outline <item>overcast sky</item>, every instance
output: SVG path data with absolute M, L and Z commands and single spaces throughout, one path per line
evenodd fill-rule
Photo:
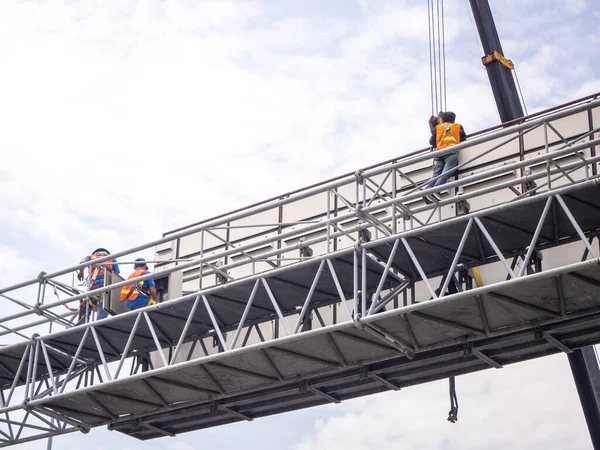
M 410 0 L 125 1 L 0 1 L 0 287 L 73 264 L 99 245 L 114 252 L 158 238 L 162 232 L 427 146 L 430 107 L 426 1 Z M 587 449 L 591 446 L 565 355 L 457 378 L 459 422 L 453 426 L 446 421 L 449 404 L 446 381 L 335 405 L 143 443 L 105 429 L 57 438 L 54 449 L 188 449 L 199 448 L 276 450 L 417 448 L 424 449 Z M 529 113 L 600 91 L 598 12 L 592 0 L 490 0 L 506 56 L 514 61 Z M 467 0 L 445 0 L 448 104 L 468 133 L 499 123 Z M 45 442 L 22 445 L 24 449 L 43 449 Z

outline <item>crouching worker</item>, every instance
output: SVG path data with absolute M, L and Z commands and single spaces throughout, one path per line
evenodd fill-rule
M 449 112 L 440 112 L 437 119 L 438 124 L 434 126 L 430 118 L 431 135 L 429 143 L 437 150 L 443 150 L 456 145 L 466 140 L 466 134 L 462 125 L 455 123 L 456 113 Z M 458 164 L 458 152 L 452 152 L 433 159 L 433 176 L 431 181 L 427 184 L 426 188 L 429 188 L 445 184 L 454 172 L 453 170 Z M 432 203 L 430 196 L 424 196 L 425 203 Z
M 127 301 L 127 307 L 132 310 L 155 304 L 156 292 L 156 288 L 153 279 L 146 279 L 148 280 L 139 281 L 129 285 L 124 286 L 121 291 L 120 302 Z M 150 273 L 147 266 L 144 258 L 136 258 L 134 266 L 134 271 L 127 279 L 131 279 L 139 277 Z

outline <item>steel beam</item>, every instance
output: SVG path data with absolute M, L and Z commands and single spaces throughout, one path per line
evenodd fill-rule
M 568 354 L 568 358 L 586 421 L 593 446 L 595 450 L 600 449 L 600 371 L 595 352 L 593 347 L 586 347 Z
M 502 122 L 508 122 L 518 118 L 523 117 L 524 113 L 518 93 L 517 88 L 510 69 L 497 60 L 492 60 L 486 67 L 491 86 L 499 113 Z M 480 37 L 484 51 L 488 55 L 497 52 L 504 56 L 503 51 L 488 0 L 470 0 L 470 4 Z

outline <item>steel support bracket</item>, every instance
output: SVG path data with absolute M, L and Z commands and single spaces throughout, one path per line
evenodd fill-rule
M 530 180 L 529 177 L 525 183 L 523 183 L 523 189 L 524 193 L 528 193 L 529 196 L 536 194 L 536 191 L 537 185 L 534 180 Z M 532 175 L 532 172 L 530 168 L 526 168 L 524 172 L 525 176 L 528 177 Z
M 538 327 L 534 329 L 534 336 L 535 340 L 540 340 L 544 339 L 544 331 L 542 328 Z
M 216 280 L 216 284 L 218 285 L 225 284 L 228 280 L 227 276 L 225 274 L 218 271 L 217 270 L 215 274 Z M 220 261 L 215 264 L 215 267 L 217 267 L 217 268 L 223 265 Z
M 372 237 L 371 231 L 367 229 L 363 229 L 359 231 L 359 238 L 361 242 L 365 243 L 371 241 Z
M 473 353 L 473 344 L 472 342 L 468 342 L 464 344 L 463 349 L 463 355 L 464 357 L 471 356 Z
M 470 203 L 466 200 L 458 200 L 455 204 L 455 212 L 456 216 L 462 216 L 468 214 L 470 211 Z
M 303 246 L 299 248 L 299 256 L 302 258 L 309 258 L 313 256 L 313 249 L 309 246 Z
M 504 66 L 510 70 L 514 69 L 514 65 L 512 61 L 506 58 L 500 53 L 498 51 L 494 51 L 481 58 L 483 66 L 486 66 L 490 64 L 495 61 L 497 61 Z
M 368 368 L 363 365 L 363 366 L 360 367 L 359 379 L 362 381 L 364 381 L 368 379 L 369 377 L 369 373 Z
M 538 273 L 542 271 L 542 267 L 543 255 L 539 250 L 535 250 L 528 261 L 524 261 L 525 264 L 527 264 L 527 274 Z
M 306 394 L 308 391 L 308 381 L 306 380 L 304 380 L 300 382 L 298 386 L 298 392 L 301 394 Z

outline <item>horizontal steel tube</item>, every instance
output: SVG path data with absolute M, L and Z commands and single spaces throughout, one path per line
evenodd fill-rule
M 361 322 L 367 323 L 373 321 L 382 320 L 388 317 L 393 317 L 399 314 L 405 314 L 425 309 L 450 302 L 491 292 L 500 288 L 508 288 L 516 284 L 522 283 L 525 281 L 532 282 L 538 280 L 552 277 L 577 270 L 600 264 L 600 258 L 593 259 L 556 268 L 518 278 L 514 278 L 510 280 L 496 283 L 486 286 L 464 291 L 439 298 L 405 306 L 397 310 L 393 310 L 380 313 L 375 316 L 369 316 L 361 318 Z
M 546 178 L 547 172 L 539 172 L 539 173 L 528 175 L 501 183 L 490 186 L 473 191 L 466 194 L 458 194 L 452 197 L 439 201 L 438 205 L 443 206 L 455 203 L 459 201 L 465 200 L 508 188 L 530 181 Z M 590 181 L 598 180 L 598 175 L 585 181 L 581 181 L 574 185 L 568 185 L 569 187 L 574 186 L 580 188 Z M 581 168 L 583 163 L 577 162 L 562 167 L 565 169 Z M 425 206 L 416 208 L 411 212 L 417 213 L 433 208 Z M 592 158 L 587 158 L 590 164 L 600 161 L 600 155 Z M 523 198 L 515 198 L 510 201 L 500 204 L 505 205 L 513 204 Z M 560 173 L 559 169 L 553 169 L 550 173 L 553 175 Z M 536 193 L 535 196 L 541 198 L 540 196 L 549 193 L 547 192 Z M 551 194 L 556 192 L 563 187 L 552 189 Z M 485 211 L 483 209 L 478 211 Z
M 152 411 L 151 415 L 155 417 L 156 414 L 182 408 L 183 407 L 196 406 L 204 404 L 209 405 L 209 401 L 204 399 L 200 400 L 190 401 L 183 404 L 178 404 L 171 406 L 162 407 Z M 234 405 L 238 403 L 237 399 L 240 395 L 251 394 L 256 391 L 252 388 L 245 389 L 230 395 L 224 395 L 222 400 L 218 403 L 225 406 L 229 404 Z M 269 389 L 279 386 L 283 386 L 283 390 L 297 392 L 297 382 L 287 379 L 277 382 L 276 381 L 275 386 L 266 387 Z M 134 413 L 117 419 L 114 423 L 126 423 L 149 415 L 146 411 L 139 413 Z M 314 383 L 313 379 L 331 375 L 332 370 L 324 370 L 317 373 L 311 373 L 310 380 L 311 386 L 319 387 L 324 381 Z M 374 358 L 362 364 L 367 365 L 389 360 L 389 356 L 380 358 Z M 355 379 L 356 374 L 346 372 L 347 375 L 338 378 L 338 380 Z M 451 345 L 458 344 L 464 344 L 464 339 L 454 339 Z M 354 365 L 350 364 L 347 368 L 351 370 L 361 366 L 361 365 Z M 522 326 L 522 332 L 532 327 Z M 501 337 L 503 333 L 497 333 L 492 337 Z M 369 373 L 377 373 L 381 370 L 369 370 Z M 460 353 L 464 355 L 464 349 L 461 348 Z M 583 318 L 588 316 L 584 315 L 578 317 Z M 382 372 L 387 371 L 383 367 Z M 597 317 L 594 321 L 598 320 Z
M 350 175 L 343 178 L 297 193 L 286 198 L 268 203 L 257 205 L 256 207 L 203 223 L 194 227 L 177 232 L 157 240 L 81 264 L 46 275 L 47 278 L 52 278 L 72 272 L 105 261 L 156 246 L 200 231 L 207 228 L 220 225 L 306 198 L 356 181 L 354 177 Z M 367 177 L 380 174 L 386 171 L 438 157 L 451 152 L 469 147 L 535 126 L 541 123 L 559 119 L 583 111 L 595 108 L 600 106 L 600 100 L 593 101 L 528 122 L 501 130 L 487 136 L 467 141 L 449 149 L 437 151 L 407 159 L 400 162 L 363 172 L 362 175 Z M 38 278 L 0 289 L 0 293 L 6 292 L 35 284 Z M 427 193 L 435 192 L 434 188 L 420 192 Z
M 6 444 L 0 444 L 0 448 L 7 446 L 22 444 L 39 440 L 53 437 L 58 436 L 69 433 L 80 431 L 80 429 L 75 427 L 63 429 L 59 431 L 53 432 L 47 432 L 40 435 L 36 435 L 24 437 L 20 437 Z
M 506 204 L 501 204 L 497 206 L 434 224 L 421 227 L 366 243 L 362 245 L 368 248 L 394 240 L 396 236 L 408 237 L 430 230 L 450 225 L 455 222 L 459 222 L 471 217 L 477 217 L 487 214 L 491 214 L 519 204 L 524 204 L 537 201 L 550 195 L 559 194 L 582 188 L 598 182 L 594 179 L 547 192 Z M 452 203 L 480 195 L 484 192 L 519 184 L 527 180 L 532 180 L 545 177 L 544 171 L 469 193 L 459 195 L 454 198 L 442 201 L 441 205 Z M 90 292 L 45 305 L 39 308 L 43 310 L 48 309 L 86 297 L 90 294 L 97 294 L 131 283 L 127 280 L 104 288 L 94 290 Z M 262 255 L 266 257 L 275 255 L 308 245 L 312 245 L 323 241 L 327 237 L 322 237 L 299 243 L 295 246 L 291 246 L 280 249 L 275 249 Z M 196 260 L 186 264 L 177 266 L 161 272 L 161 275 L 198 265 L 201 260 Z M 29 310 L 0 319 L 0 323 L 33 314 L 36 311 Z M 260 242 L 263 243 L 284 239 L 289 235 L 294 236 L 298 234 L 298 229 L 281 235 L 277 235 Z M 239 252 L 242 248 L 251 248 L 257 244 L 251 243 L 224 252 L 217 256 L 222 257 Z M 342 221 L 355 217 L 353 212 L 330 219 L 330 221 Z M 220 268 L 222 270 L 248 264 L 246 259 Z M 370 227 L 370 224 L 364 224 L 345 231 L 351 232 Z M 309 226 L 310 229 L 326 226 L 328 221 L 324 221 Z M 137 278 L 140 280 L 152 278 L 157 274 L 150 274 Z M 331 237 L 341 236 L 342 232 L 334 232 Z M 582 163 L 577 162 L 564 167 L 568 168 Z M 590 161 L 600 160 L 600 156 L 590 159 Z M 386 203 L 395 203 L 400 200 L 396 199 Z M 488 178 L 488 174 L 484 173 L 482 178 Z M 382 203 L 376 207 L 380 208 L 385 205 Z M 376 209 L 375 206 L 364 209 Z M 249 280 L 248 277 L 239 281 Z M 383 220 L 388 219 L 392 216 L 388 216 Z M 188 295 L 194 296 L 197 292 Z M 316 261 L 313 257 L 310 261 Z
M 573 115 L 594 108 L 600 107 L 600 100 L 594 100 L 589 103 L 584 104 L 540 118 L 529 121 L 522 124 L 512 126 L 483 137 L 465 141 L 457 145 L 447 149 L 434 151 L 434 157 L 440 156 L 462 150 L 469 147 L 525 130 L 532 127 L 539 125 L 545 122 L 549 122 Z M 381 174 L 388 170 L 397 168 L 431 159 L 430 154 L 416 156 L 381 168 L 375 168 L 362 173 L 363 176 L 368 177 Z
M 580 189 L 587 186 L 599 185 L 600 179 L 596 178 L 576 185 L 571 185 L 551 191 L 542 193 L 513 202 L 499 205 L 450 219 L 423 227 L 417 228 L 391 236 L 387 236 L 374 241 L 368 242 L 360 245 L 366 248 L 374 247 L 382 244 L 391 242 L 400 237 L 411 237 L 429 231 L 442 229 L 451 225 L 457 223 L 473 218 L 496 213 L 515 206 L 529 204 L 554 195 L 567 193 L 574 190 Z M 461 198 L 467 198 L 465 195 Z
M 550 153 L 546 153 L 536 157 L 484 172 L 452 182 L 446 184 L 445 188 L 449 188 L 476 181 L 519 168 L 578 151 L 595 145 L 600 144 L 600 139 L 598 139 Z M 65 300 L 44 305 L 40 309 L 47 309 L 86 297 L 90 294 L 95 295 L 115 288 L 127 285 L 127 280 L 110 286 L 74 296 Z M 434 192 L 438 188 L 430 188 L 425 190 L 387 201 L 380 204 L 364 208 L 365 212 L 378 209 L 420 197 L 430 191 Z M 354 213 L 347 214 L 313 224 L 301 230 L 296 230 L 286 233 L 294 236 L 326 225 L 331 221 L 341 221 L 355 217 Z M 203 262 L 204 257 L 181 265 L 161 271 L 163 275 L 193 267 Z M 37 313 L 33 309 L 1 318 L 0 322 L 5 322 Z M 255 247 L 256 243 L 250 243 L 243 246 L 223 252 L 218 257 L 223 257 L 247 249 Z M 139 281 L 153 277 L 156 275 L 150 274 L 134 279 Z M 285 234 L 273 236 L 270 240 L 276 240 L 285 239 Z M 92 263 L 104 260 L 100 258 Z M 542 176 L 538 173 L 536 178 Z M 304 242 L 302 246 L 308 245 Z M 214 254 L 211 258 L 215 258 Z
M 544 172 L 540 172 L 484 188 L 473 191 L 466 194 L 460 194 L 437 203 L 442 206 L 473 198 L 492 192 L 518 185 L 528 181 L 544 178 L 548 175 Z M 260 258 L 266 258 L 288 252 L 298 247 L 318 244 L 327 240 L 327 236 L 324 236 L 304 241 L 295 246 L 284 247 L 259 254 Z M 373 227 L 369 222 L 345 229 L 344 232 L 332 232 L 330 238 L 343 237 L 345 233 L 352 233 Z M 242 266 L 251 262 L 247 260 L 241 260 L 218 267 L 222 270 L 226 270 Z M 432 209 L 432 206 L 423 206 L 412 210 L 413 214 Z M 199 275 L 192 275 L 183 278 L 184 282 L 192 281 L 198 279 Z M 581 161 L 562 167 L 567 170 L 581 165 Z M 386 223 L 393 219 L 393 215 L 388 215 L 379 219 L 383 222 Z M 600 155 L 589 159 L 589 163 L 600 161 Z M 577 183 L 577 188 L 580 188 L 590 181 Z M 213 274 L 213 271 L 209 270 L 202 274 L 207 276 Z M 261 244 L 270 242 L 270 239 L 261 240 Z M 537 200 L 546 193 L 541 193 L 536 195 Z M 486 209 L 475 212 L 478 213 L 484 211 L 487 213 L 491 209 Z M 416 228 L 413 230 L 423 230 L 426 226 Z M 551 174 L 559 173 L 558 169 L 554 169 Z M 338 220 L 344 216 L 339 216 L 331 220 Z M 321 225 L 327 225 L 327 221 L 321 223 Z M 496 205 L 496 208 L 506 204 Z M 573 188 L 572 184 L 566 187 Z M 275 240 L 281 239 L 278 236 Z M 448 223 L 447 220 L 442 223 Z M 401 232 L 395 235 L 401 235 Z M 433 225 L 425 225 L 428 227 Z M 291 260 L 287 258 L 285 260 Z
M 236 349 L 211 355 L 138 374 L 129 377 L 79 389 L 77 395 L 93 392 L 109 385 L 118 385 L 132 381 L 160 375 L 207 363 L 221 360 L 255 350 L 262 349 L 277 345 L 283 345 L 287 343 L 354 327 L 355 323 L 351 321 L 307 331 L 301 334 L 282 337 Z M 436 299 L 401 307 L 397 309 L 361 318 L 360 322 L 365 324 L 417 311 L 425 310 L 438 305 L 460 300 L 464 298 L 473 297 L 502 288 L 537 280 L 549 278 L 591 266 L 600 264 L 599 258 L 586 261 L 511 280 L 505 281 Z M 70 392 L 57 395 L 43 399 L 32 400 L 29 404 L 33 407 L 52 401 L 70 397 L 74 394 Z M 542 323 L 552 323 L 561 319 L 554 318 Z M 428 348 L 420 347 L 419 352 Z M 532 324 L 528 324 L 526 328 L 531 328 Z M 489 336 L 483 335 L 484 338 L 488 338 L 494 334 Z M 0 414 L 5 410 L 0 408 Z
M 35 322 L 28 323 L 10 328 L 14 331 L 19 331 L 36 326 L 43 325 L 49 323 L 50 319 L 46 318 Z M 64 318 L 76 315 L 79 312 L 68 312 L 58 316 L 61 318 Z M 7 335 L 12 333 L 9 330 L 0 332 L 0 337 Z
M 549 160 L 595 146 L 600 145 L 600 138 L 590 141 L 564 148 L 551 153 L 545 153 L 536 157 L 503 166 L 473 175 L 455 181 L 444 183 L 443 190 L 481 180 L 505 173 L 541 162 Z M 390 206 L 393 204 L 420 198 L 428 194 L 432 194 L 437 193 L 441 188 L 437 186 L 398 197 L 395 199 L 385 201 L 375 206 L 379 208 Z M 373 207 L 367 207 L 363 210 L 369 212 Z
M 506 129 L 507 126 L 511 126 L 526 121 L 529 123 L 536 119 L 543 118 L 547 118 L 560 112 L 568 110 L 573 112 L 575 107 L 585 105 L 585 109 L 593 108 L 595 105 L 589 106 L 591 102 L 598 99 L 600 93 L 596 93 L 550 108 L 520 118 L 513 121 L 501 124 L 469 134 L 471 140 L 476 137 L 489 135 L 499 130 Z M 316 184 L 279 195 L 256 203 L 206 220 L 168 231 L 163 236 L 170 235 L 176 232 L 184 230 L 194 226 L 203 224 L 211 220 L 229 216 L 234 213 L 242 211 L 246 211 L 256 206 L 283 198 L 289 197 L 299 192 L 309 188 L 322 186 L 333 181 L 339 180 L 349 176 L 355 177 L 356 170 L 328 179 Z M 431 147 L 430 146 L 425 148 L 410 152 L 398 157 L 379 163 L 364 168 L 363 172 L 396 163 L 401 159 L 406 159 L 429 152 Z M 575 109 L 575 113 L 580 112 Z
M 245 283 L 250 283 L 257 278 L 269 278 L 278 276 L 280 273 L 289 271 L 292 267 L 283 267 L 269 271 L 263 274 L 239 280 L 197 291 L 179 298 L 160 303 L 137 310 L 127 312 L 98 321 L 80 325 L 76 327 L 55 332 L 50 335 L 44 335 L 38 339 L 48 340 L 89 327 L 97 327 L 120 320 L 124 317 L 129 316 L 133 317 L 136 314 L 173 307 L 180 303 L 193 300 L 199 295 L 208 295 L 219 292 L 225 289 Z M 293 268 L 299 268 L 312 265 L 317 265 L 323 260 L 331 258 L 335 258 L 350 254 L 355 250 L 352 248 L 347 248 L 335 252 L 314 257 L 309 260 L 294 264 Z M 0 348 L 0 355 L 4 349 Z

